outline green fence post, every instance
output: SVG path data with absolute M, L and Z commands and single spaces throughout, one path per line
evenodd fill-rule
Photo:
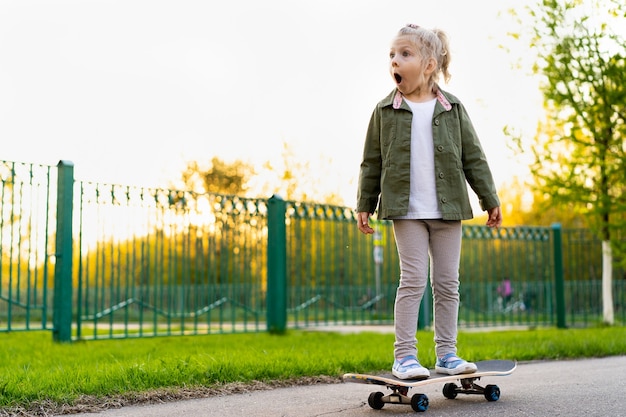
M 286 258 L 287 254 L 286 245 L 286 226 L 285 222 L 286 208 L 286 203 L 280 196 L 274 195 L 268 201 L 268 237 L 267 294 L 266 298 L 267 308 L 267 330 L 271 333 L 281 334 L 285 332 L 287 319 L 287 297 Z
M 56 238 L 54 284 L 53 340 L 57 342 L 71 342 L 72 308 L 72 271 L 73 251 L 72 236 L 74 165 L 69 161 L 60 161 L 57 166 L 58 171 L 57 186 Z
M 565 297 L 564 283 L 563 260 L 562 231 L 561 225 L 559 223 L 555 223 L 551 226 L 553 233 L 554 272 L 555 278 L 555 297 L 557 321 L 557 328 L 566 328 Z

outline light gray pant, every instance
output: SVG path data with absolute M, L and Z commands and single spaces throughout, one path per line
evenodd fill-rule
M 420 304 L 427 284 L 430 258 L 431 281 L 434 303 L 434 327 L 435 353 L 439 358 L 449 353 L 456 353 L 457 328 L 459 301 L 459 270 L 462 229 L 461 221 L 427 220 L 394 220 L 393 223 L 396 242 L 399 255 L 401 274 L 395 302 L 395 346 L 394 354 L 396 358 L 402 358 L 408 355 L 417 355 L 416 331 Z

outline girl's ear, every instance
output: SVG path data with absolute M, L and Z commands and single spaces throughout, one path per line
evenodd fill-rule
M 433 58 L 429 58 L 426 65 L 425 69 L 425 73 L 428 74 L 430 74 L 434 72 L 437 66 L 437 61 Z

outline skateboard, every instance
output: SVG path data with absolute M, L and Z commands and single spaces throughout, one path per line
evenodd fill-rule
M 409 398 L 408 393 L 409 389 L 435 383 L 445 383 L 442 394 L 449 399 L 454 399 L 459 394 L 472 394 L 483 395 L 487 401 L 497 401 L 500 397 L 500 388 L 496 385 L 480 386 L 475 382 L 483 377 L 494 376 L 505 376 L 510 374 L 516 369 L 517 365 L 516 361 L 502 360 L 476 361 L 477 371 L 473 373 L 454 375 L 439 374 L 433 369 L 429 378 L 418 380 L 401 380 L 391 374 L 375 375 L 349 373 L 343 374 L 343 381 L 347 382 L 378 385 L 385 386 L 393 392 L 385 396 L 382 392 L 373 392 L 369 395 L 368 402 L 369 406 L 374 409 L 382 409 L 385 404 L 403 404 L 410 405 L 416 413 L 428 410 L 429 400 L 425 394 L 417 393 Z M 460 382 L 459 386 L 454 382 Z

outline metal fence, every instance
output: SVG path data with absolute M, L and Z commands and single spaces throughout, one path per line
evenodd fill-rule
M 81 202 L 78 217 L 78 237 L 75 250 L 77 271 L 76 280 L 76 338 L 95 338 L 137 335 L 142 336 L 243 331 L 259 331 L 264 320 L 266 239 L 266 201 L 218 195 L 199 195 L 188 192 L 91 183 L 77 181 L 75 200 Z
M 399 270 L 392 229 L 389 222 L 375 222 L 376 235 L 368 237 L 359 234 L 351 208 L 289 201 L 278 198 L 258 199 L 88 182 L 74 179 L 71 162 L 52 167 L 0 161 L 0 176 L 2 180 L 0 300 L 0 331 L 50 329 L 57 340 L 248 332 L 340 325 L 385 324 L 393 323 L 393 305 Z M 541 227 L 491 228 L 463 225 L 460 327 L 529 326 L 589 326 L 602 321 L 601 276 L 601 245 L 588 231 Z M 615 269 L 613 283 L 616 318 L 623 324 L 626 314 L 624 270 Z M 420 326 L 429 326 L 432 319 L 432 301 L 426 296 L 420 314 Z M 510 281 L 513 293 L 506 298 L 498 290 L 505 278 Z
M 51 238 L 55 233 L 55 187 L 51 186 L 56 180 L 56 169 L 50 166 L 0 161 L 0 203 L 0 331 L 52 329 L 50 317 L 52 302 L 50 289 L 54 258 L 54 246 Z

